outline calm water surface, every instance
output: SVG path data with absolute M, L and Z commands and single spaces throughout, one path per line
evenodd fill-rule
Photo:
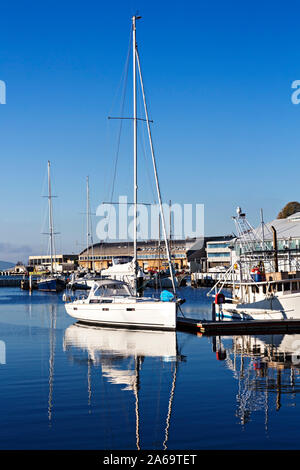
M 17 288 L 0 288 L 0 372 L 1 376 L 0 399 L 0 449 L 257 449 L 298 449 L 300 440 L 299 420 L 300 416 L 300 354 L 300 335 L 247 336 L 239 337 L 204 337 L 181 332 L 147 332 L 85 327 L 79 326 L 65 313 L 62 296 L 34 291 L 32 295 Z M 180 294 L 188 299 L 182 308 L 188 317 L 201 318 L 210 316 L 210 308 L 205 289 L 193 290 L 187 286 Z

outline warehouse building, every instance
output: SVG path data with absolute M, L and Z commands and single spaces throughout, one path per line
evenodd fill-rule
M 113 258 L 124 259 L 125 261 L 133 258 L 133 242 L 105 242 L 95 244 L 86 249 L 79 254 L 79 266 L 83 268 L 94 269 L 97 271 L 108 268 L 112 263 Z M 146 241 L 137 241 L 137 257 L 139 265 L 143 270 L 160 270 L 164 269 L 168 266 L 165 245 L 162 240 L 159 244 L 158 240 L 150 240 Z M 187 268 L 187 258 L 186 251 L 189 244 L 186 240 L 173 240 L 169 243 L 172 260 L 176 268 L 180 270 Z M 195 242 L 192 239 L 192 244 Z
M 53 256 L 53 269 L 58 272 L 69 272 L 77 269 L 78 263 L 78 255 L 71 254 L 59 254 Z M 51 260 L 49 255 L 40 255 L 38 256 L 29 256 L 28 263 L 29 267 L 33 268 L 36 271 L 40 271 L 44 269 L 51 269 Z

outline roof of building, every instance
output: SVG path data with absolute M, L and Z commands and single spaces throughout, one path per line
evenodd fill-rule
M 132 255 L 133 251 L 133 241 L 127 241 L 125 242 L 103 242 L 97 243 L 92 246 L 91 245 L 88 249 L 90 255 L 92 249 L 94 255 L 112 255 L 117 257 L 120 256 L 128 256 Z M 150 240 L 146 241 L 137 241 L 137 248 L 139 252 L 156 251 L 158 248 L 158 240 Z M 186 240 L 171 240 L 172 251 L 186 251 Z M 160 244 L 162 252 L 165 247 L 164 241 L 162 239 Z M 78 255 L 80 256 L 84 256 L 87 254 L 87 248 Z
M 261 225 L 255 230 L 258 237 L 262 238 L 263 234 L 265 240 L 271 240 L 273 237 L 273 233 L 270 226 L 273 226 L 277 233 L 277 238 L 279 239 L 300 238 L 300 211 L 290 216 L 285 219 L 276 219 L 264 225 L 264 229 L 262 232 L 262 227 Z

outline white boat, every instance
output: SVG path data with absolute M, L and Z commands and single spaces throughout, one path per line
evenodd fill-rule
M 91 288 L 95 282 L 102 279 L 102 275 L 97 275 L 94 273 L 84 273 L 86 274 L 78 273 L 79 274 L 72 273 L 72 274 L 69 281 L 67 285 L 67 288 L 74 290 L 78 289 L 81 290 L 86 290 Z
M 130 286 L 134 288 L 135 284 L 135 267 L 133 258 L 129 259 L 127 257 L 123 258 L 121 257 L 111 259 L 113 264 L 106 269 L 101 270 L 101 277 L 106 278 L 127 282 Z M 141 268 L 138 267 L 137 275 L 139 282 L 139 284 L 143 282 L 145 276 Z
M 269 320 L 292 319 L 300 319 L 300 279 L 283 279 L 279 281 L 249 282 L 236 283 L 232 285 L 233 293 L 233 298 L 224 298 L 225 302 L 219 303 L 219 310 L 221 315 L 225 318 L 230 318 L 246 320 Z
M 134 179 L 133 183 L 134 215 L 134 254 L 133 258 L 134 278 L 134 289 L 127 283 L 115 280 L 102 280 L 94 283 L 87 298 L 77 299 L 72 302 L 68 301 L 65 305 L 67 313 L 81 322 L 131 327 L 165 329 L 176 329 L 177 310 L 180 300 L 176 298 L 176 290 L 167 236 L 161 196 L 150 126 L 139 57 L 136 40 L 136 21 L 139 17 L 133 16 L 132 21 L 133 71 L 133 133 L 134 137 L 133 146 L 133 157 Z M 171 276 L 174 295 L 163 295 L 162 300 L 138 296 L 138 274 L 139 270 L 137 252 L 137 227 L 138 223 L 137 212 L 138 198 L 137 161 L 137 73 L 138 71 L 143 101 L 153 167 L 160 212 L 168 262 Z
M 276 231 L 273 226 L 273 248 L 267 247 L 263 239 L 258 238 L 253 229 L 246 219 L 240 208 L 238 207 L 236 220 L 237 230 L 242 249 L 240 257 L 235 259 L 233 263 L 225 274 L 214 286 L 208 294 L 209 296 L 214 290 L 216 313 L 223 318 L 243 320 L 285 320 L 300 319 L 300 271 L 288 272 L 278 271 L 278 256 Z M 224 287 L 232 289 L 232 297 L 228 297 L 222 292 Z M 274 272 L 266 272 L 264 268 L 265 265 L 273 267 Z M 261 247 L 260 251 L 252 248 L 259 245 Z M 238 279 L 236 279 L 236 271 L 238 271 Z
M 126 282 L 108 279 L 104 279 L 100 281 L 95 282 L 87 297 L 83 297 L 70 302 L 65 302 L 65 307 L 68 314 L 81 322 L 103 325 L 109 325 L 130 327 L 167 329 L 171 330 L 176 328 L 177 301 L 165 301 L 148 297 L 138 297 Z

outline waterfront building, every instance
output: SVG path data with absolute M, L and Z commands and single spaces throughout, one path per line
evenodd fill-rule
M 76 269 L 78 265 L 78 255 L 72 254 L 59 254 L 54 256 L 53 257 L 53 267 L 54 271 L 59 272 L 68 272 L 72 271 Z M 45 269 L 49 270 L 51 266 L 51 259 L 49 255 L 38 255 L 34 256 L 29 256 L 28 265 L 36 271 L 41 271 Z
M 16 265 L 10 268 L 3 270 L 0 271 L 0 275 L 4 275 L 8 276 L 11 275 L 15 275 L 26 274 L 27 272 L 27 267 L 20 262 L 19 261 Z
M 233 236 L 231 235 L 225 235 L 223 236 L 219 236 L 203 237 L 201 245 L 198 241 L 198 245 L 197 249 L 192 250 L 187 253 L 191 272 L 207 272 L 211 268 L 222 266 L 226 267 L 230 265 L 231 261 L 231 247 Z M 196 246 L 194 244 L 194 249 Z
M 231 256 L 232 236 L 228 239 L 209 241 L 207 241 L 206 247 L 207 261 L 207 265 L 208 269 L 211 268 L 220 266 L 229 267 L 231 263 Z
M 127 261 L 133 257 L 133 242 L 127 241 L 125 242 L 109 242 L 97 243 L 89 247 L 80 253 L 78 262 L 80 267 L 99 271 L 103 269 L 107 269 L 112 263 L 113 258 L 124 259 L 122 260 Z M 145 271 L 150 270 L 160 270 L 168 268 L 168 262 L 164 243 L 157 240 L 137 241 L 137 257 L 139 266 Z M 187 257 L 186 252 L 188 247 L 194 243 L 195 239 L 189 240 L 171 240 L 170 245 L 171 257 L 176 269 L 182 270 L 187 268 Z

